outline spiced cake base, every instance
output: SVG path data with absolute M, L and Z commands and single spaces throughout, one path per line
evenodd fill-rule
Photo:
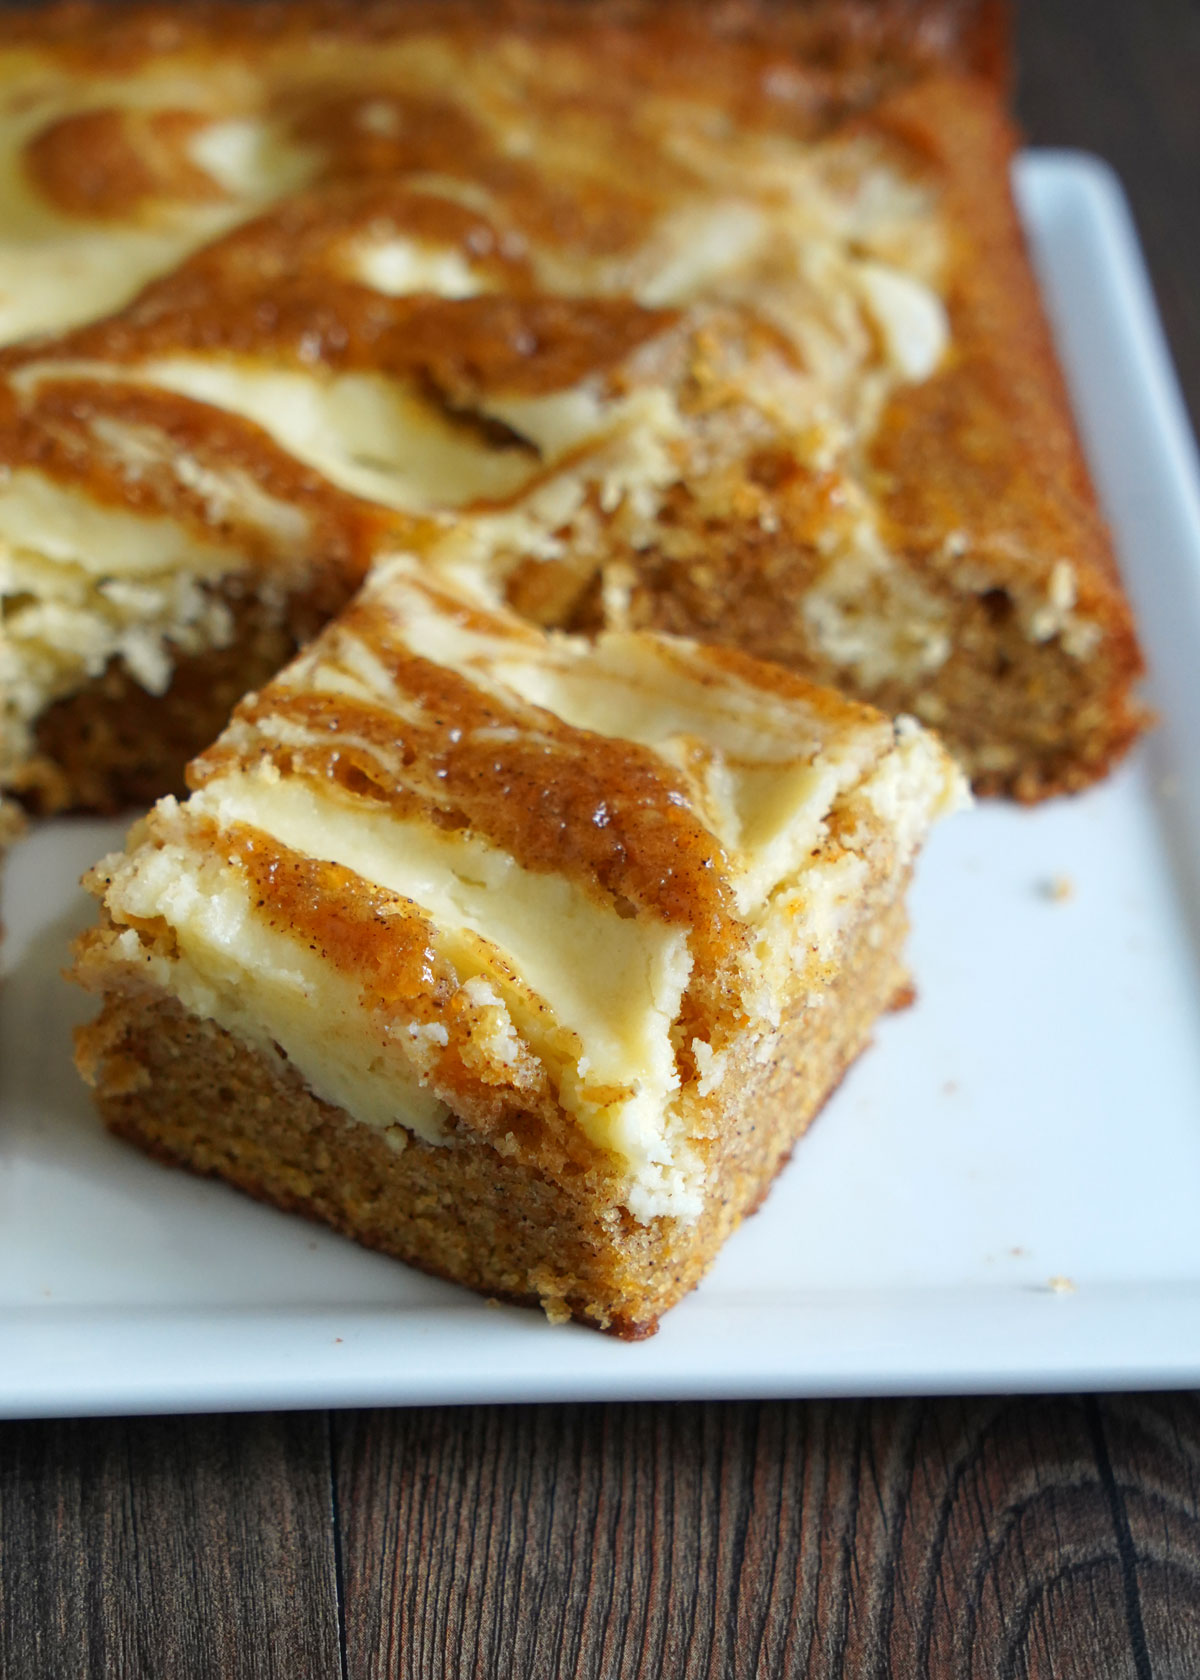
M 660 1316 L 697 1285 L 740 1220 L 756 1210 L 793 1148 L 868 1042 L 877 1016 L 911 998 L 901 952 L 907 924 L 901 903 L 864 925 L 821 1009 L 806 1011 L 786 1025 L 773 1061 L 731 1070 L 725 1087 L 737 1096 L 718 1132 L 705 1207 L 695 1224 L 661 1217 L 643 1225 L 597 1197 L 588 1173 L 553 1178 L 513 1159 L 465 1127 L 440 1147 L 413 1137 L 399 1150 L 384 1133 L 315 1098 L 284 1057 L 249 1048 L 216 1024 L 190 1015 L 167 993 L 148 987 L 109 993 L 99 1019 L 78 1033 L 78 1058 L 109 1130 L 167 1163 L 221 1178 L 260 1200 L 320 1221 L 363 1244 L 488 1296 L 543 1307 L 551 1320 L 573 1318 L 630 1341 L 655 1333 Z M 99 929 L 81 956 L 80 975 L 86 982 L 90 955 L 102 958 L 113 931 Z

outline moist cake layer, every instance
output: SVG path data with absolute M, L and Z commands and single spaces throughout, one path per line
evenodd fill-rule
M 307 1100 L 404 1148 L 494 1150 L 513 1172 L 555 1185 L 579 1217 L 613 1229 L 667 1222 L 657 1238 L 691 1252 L 711 1199 L 722 1197 L 722 1150 L 760 1120 L 742 1104 L 776 1064 L 784 1037 L 802 1059 L 806 1012 L 816 1010 L 823 1057 L 795 1114 L 769 1120 L 773 1137 L 795 1139 L 865 1036 L 865 1017 L 896 992 L 902 886 L 929 821 L 961 798 L 961 783 L 935 739 L 740 655 L 640 634 L 610 632 L 595 642 L 544 634 L 399 560 L 381 568 L 355 604 L 262 693 L 245 701 L 221 740 L 192 767 L 190 800 L 167 800 L 91 878 L 108 920 L 81 950 L 79 978 L 108 997 L 101 1025 L 85 1038 L 84 1063 L 102 1092 L 171 1110 L 171 1086 L 153 1087 L 129 1044 L 132 1014 L 173 998 L 176 1018 L 208 1022 L 308 1092 Z M 855 1000 L 845 1023 L 826 1013 L 839 986 Z
M 99 1020 L 80 1036 L 80 1057 L 111 1130 L 167 1163 L 223 1178 L 258 1198 L 307 1215 L 405 1262 L 493 1297 L 542 1306 L 553 1321 L 573 1317 L 632 1340 L 654 1332 L 659 1316 L 696 1285 L 740 1220 L 756 1209 L 808 1124 L 868 1039 L 880 1012 L 908 998 L 901 949 L 907 923 L 898 904 L 888 917 L 868 923 L 821 1007 L 786 1021 L 773 1062 L 748 1057 L 729 1071 L 743 1101 L 724 1108 L 708 1166 L 715 1187 L 693 1225 L 660 1218 L 641 1224 L 597 1190 L 586 1169 L 569 1175 L 531 1172 L 502 1139 L 457 1132 L 453 1149 L 432 1145 L 415 1136 L 399 1151 L 391 1135 L 319 1100 L 288 1063 L 249 1048 L 242 1038 L 183 1010 L 176 997 L 161 991 L 109 996 Z M 169 1106 L 156 1099 L 163 1089 L 172 1093 Z
M 1098 776 L 1141 725 L 1128 691 L 1139 659 L 1105 535 L 1089 491 L 1007 189 L 1012 140 L 997 100 L 995 30 L 974 6 L 542 4 L 433 6 L 203 7 L 182 15 L 86 6 L 3 24 L 0 40 L 0 132 L 18 273 L 79 276 L 13 316 L 0 369 L 0 554 L 8 779 L 17 781 L 41 711 L 116 666 L 155 691 L 178 659 L 229 639 L 219 583 L 232 575 L 277 597 L 320 570 L 353 583 L 376 556 L 407 548 L 546 625 L 667 628 L 761 654 L 938 725 L 981 784 L 1032 796 Z

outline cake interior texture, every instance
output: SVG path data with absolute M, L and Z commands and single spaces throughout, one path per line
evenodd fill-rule
M 979 788 L 1033 799 L 1103 775 L 1140 729 L 1135 633 L 1079 449 L 1011 198 L 997 7 L 938 0 L 801 4 L 532 0 L 125 7 L 85 3 L 0 19 L 0 344 L 0 783 L 34 809 L 116 806 L 162 788 L 222 724 L 235 694 L 259 684 L 348 600 L 373 567 L 402 552 L 539 624 L 582 632 L 661 630 L 740 649 L 937 727 Z
M 757 1201 L 886 1008 L 905 997 L 903 896 L 914 856 L 933 818 L 965 798 L 962 777 L 934 736 L 736 653 L 640 632 L 608 631 L 593 639 L 543 632 L 403 557 L 381 567 L 352 606 L 266 688 L 240 705 L 226 732 L 191 768 L 188 800 L 164 799 L 89 879 L 105 916 L 78 948 L 75 976 L 103 1000 L 98 1019 L 79 1034 L 79 1061 L 110 1127 L 155 1153 L 320 1218 L 366 1243 L 492 1296 L 528 1300 L 629 1337 L 643 1335 L 703 1275 L 724 1239 Z

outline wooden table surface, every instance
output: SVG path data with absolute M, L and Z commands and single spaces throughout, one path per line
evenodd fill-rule
M 819 1677 L 981 1680 L 1187 1680 L 1200 1675 L 1200 1397 L 1146 1397 L 523 1407 L 8 1424 L 0 1426 L 0 1676 L 5 1680 L 179 1680 L 552 1677 Z M 1019 16 L 1022 120 L 1035 143 L 1089 147 L 1115 164 L 1131 196 L 1194 421 L 1200 411 L 1200 6 L 1193 0 L 1025 0 Z

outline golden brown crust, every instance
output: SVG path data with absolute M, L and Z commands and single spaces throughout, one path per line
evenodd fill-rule
M 871 459 L 895 546 L 924 563 L 957 532 L 981 558 L 1002 553 L 1006 562 L 1044 575 L 1065 555 L 1081 567 L 1101 611 L 1101 593 L 1110 618 L 1133 640 L 1112 547 L 1094 496 L 1009 183 L 1016 138 L 1004 115 L 982 88 L 944 77 L 895 95 L 871 115 L 871 126 L 893 136 L 937 175 L 952 243 L 945 286 L 954 347 L 944 367 L 925 380 L 904 386 L 894 393 L 872 442 Z
M 147 288 L 127 311 L 63 336 L 54 343 L 54 358 L 96 360 L 109 364 L 188 352 L 253 355 L 297 369 L 321 366 L 333 373 L 367 370 L 425 385 L 450 404 L 468 404 L 484 392 L 530 397 L 568 388 L 621 364 L 641 342 L 670 326 L 674 312 L 648 309 L 625 299 L 566 300 L 555 296 L 444 298 L 421 293 L 392 297 L 328 274 L 312 279 L 302 273 L 249 280 L 243 289 L 210 249 L 194 273 L 187 264 Z M 0 352 L 0 372 L 13 372 L 46 359 L 46 347 L 37 343 Z
M 781 50 L 819 65 L 831 81 L 840 78 L 868 94 L 884 79 L 939 63 L 955 63 L 1003 83 L 1010 73 L 1009 7 L 1004 0 L 489 0 L 485 8 L 476 0 L 260 0 L 251 7 L 233 0 L 179 0 L 168 6 L 157 0 L 61 0 L 57 3 L 0 14 L 0 45 L 50 49 L 67 61 L 98 71 L 134 70 L 164 53 L 219 55 L 229 50 L 254 53 L 291 42 L 316 47 L 328 41 L 376 42 L 410 30 L 477 32 L 499 26 L 538 36 L 590 29 L 602 65 L 625 75 L 597 78 L 603 84 L 627 82 L 630 69 L 667 87 L 729 75 L 731 66 L 743 76 Z
M 63 214 L 94 219 L 137 217 L 163 199 L 208 203 L 224 196 L 217 182 L 188 156 L 187 143 L 204 124 L 197 112 L 169 109 L 147 112 L 104 108 L 69 114 L 37 133 L 23 152 L 26 172 L 44 199 Z
M 975 788 L 1028 800 L 1079 788 L 1107 773 L 1147 725 L 1150 716 L 1131 694 L 1144 665 L 1108 530 L 1097 504 L 1010 185 L 1016 136 L 996 103 L 963 81 L 944 77 L 894 95 L 874 114 L 876 124 L 929 161 L 943 188 L 946 224 L 954 234 L 946 290 L 954 349 L 946 365 L 927 380 L 902 387 L 892 397 L 872 444 L 870 466 L 878 481 L 888 542 L 915 566 L 956 585 L 953 551 L 962 549 L 1011 601 L 1021 584 L 1046 591 L 1055 567 L 1066 559 L 1074 573 L 1074 611 L 1101 631 L 1099 644 L 1086 662 L 1042 645 L 1031 658 L 1028 682 L 1012 682 L 1012 714 L 1025 717 L 1043 737 L 1012 767 L 975 769 Z M 946 705 L 946 717 L 975 722 L 978 746 L 1008 732 L 999 718 L 984 718 L 968 703 Z
M 866 1042 L 878 1013 L 906 997 L 906 979 L 898 957 L 906 923 L 898 903 L 861 931 L 821 1009 L 804 1011 L 784 1028 L 779 1054 L 769 1066 L 749 1061 L 731 1069 L 723 1085 L 730 1097 L 716 1122 L 709 1192 L 698 1224 L 686 1227 L 662 1218 L 641 1226 L 604 1197 L 576 1161 L 551 1175 L 492 1147 L 481 1135 L 462 1127 L 448 1148 L 412 1141 L 398 1152 L 378 1133 L 314 1098 L 283 1060 L 248 1049 L 216 1026 L 187 1015 L 176 1001 L 156 991 L 111 992 L 99 1020 L 78 1034 L 78 1059 L 111 1129 L 165 1160 L 225 1179 L 260 1199 L 321 1220 L 354 1239 L 489 1296 L 543 1304 L 552 1316 L 571 1316 L 630 1340 L 653 1333 L 661 1314 L 696 1285 L 739 1220 L 756 1208 L 794 1145 Z M 93 986 L 104 983 L 103 932 L 86 936 L 80 962 Z

